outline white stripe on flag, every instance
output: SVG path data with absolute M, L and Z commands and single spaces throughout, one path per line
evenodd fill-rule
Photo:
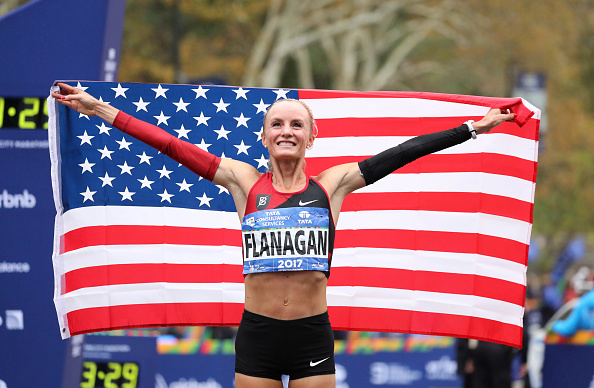
M 413 137 L 395 136 L 378 136 L 372 137 L 364 136 L 356 137 L 318 137 L 314 142 L 314 147 L 307 151 L 306 157 L 338 157 L 347 155 L 364 157 L 375 155 L 389 148 L 400 144 Z M 468 141 L 435 153 L 443 155 L 493 153 L 515 157 L 531 161 L 536 161 L 536 144 L 534 140 L 526 139 L 502 133 L 495 133 L 483 136 L 479 136 L 474 142 Z
M 382 268 L 465 274 L 485 276 L 524 285 L 526 266 L 511 261 L 483 255 L 474 254 L 378 248 L 338 248 L 334 251 L 332 267 Z M 157 264 L 161 263 L 180 264 L 220 264 L 237 265 L 240 272 L 242 264 L 240 247 L 220 246 L 155 245 L 154 245 L 121 245 L 111 246 L 107 252 L 104 246 L 95 246 L 83 248 L 63 254 L 65 273 L 79 269 L 98 266 L 128 264 Z
M 63 216 L 64 233 L 83 227 L 110 225 L 140 225 L 157 226 L 161 225 L 218 229 L 220 228 L 240 230 L 240 223 L 236 212 L 210 211 L 183 208 L 167 207 L 118 206 L 92 206 L 68 210 Z
M 382 210 L 374 211 L 343 212 L 340 216 L 339 230 L 350 229 L 356 230 L 367 229 L 386 229 L 435 231 L 469 233 L 476 233 L 514 240 L 524 243 L 528 241 L 531 224 L 526 222 L 505 217 L 479 213 L 465 213 L 410 210 Z
M 140 245 L 112 245 L 107 250 L 105 246 L 94 246 L 82 248 L 62 254 L 65 273 L 79 269 L 100 266 L 126 264 L 157 264 L 161 263 L 182 264 L 230 264 L 239 266 L 238 273 L 242 271 L 242 260 L 241 247 L 223 246 L 203 246 L 164 244 Z
M 455 173 L 433 173 L 411 174 L 390 174 L 371 185 L 363 187 L 355 192 L 362 193 L 409 192 L 415 187 L 415 192 L 449 192 L 482 193 L 501 196 L 516 199 L 527 202 L 533 202 L 535 183 L 515 177 L 477 172 L 459 172 Z
M 482 106 L 435 100 L 408 98 L 345 98 L 323 99 L 307 99 L 299 98 L 310 107 L 316 119 L 346 118 L 344 117 L 361 118 L 392 117 L 398 118 L 409 117 L 455 117 L 484 116 L 490 108 Z
M 148 304 L 177 303 L 244 303 L 244 283 L 170 283 L 160 282 L 158 283 L 142 283 L 102 286 L 82 288 L 68 293 L 62 296 L 66 313 L 81 309 L 127 305 Z

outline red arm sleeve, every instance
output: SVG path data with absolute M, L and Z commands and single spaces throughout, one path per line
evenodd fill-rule
M 195 173 L 211 181 L 212 181 L 220 163 L 221 158 L 209 153 L 190 143 L 177 138 L 156 126 L 137 119 L 121 111 L 120 111 L 113 122 L 113 126 L 154 148 L 182 164 Z

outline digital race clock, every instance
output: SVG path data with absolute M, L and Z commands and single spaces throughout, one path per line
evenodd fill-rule
M 80 386 L 82 388 L 137 388 L 139 377 L 139 364 L 132 362 L 106 362 L 84 361 Z
M 48 114 L 46 98 L 30 97 L 18 97 L 14 98 L 8 97 L 0 97 L 0 128 L 37 129 L 48 129 Z

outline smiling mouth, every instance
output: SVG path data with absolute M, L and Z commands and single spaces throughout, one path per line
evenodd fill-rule
M 277 143 L 278 146 L 288 146 L 292 147 L 296 145 L 295 144 L 291 142 L 286 141 L 282 141 Z

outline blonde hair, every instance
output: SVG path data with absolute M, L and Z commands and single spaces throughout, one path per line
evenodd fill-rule
M 277 100 L 272 104 L 268 108 L 264 116 L 263 123 L 263 127 L 265 131 L 265 126 L 266 120 L 270 111 L 273 107 L 279 103 L 284 102 L 296 102 L 302 105 L 306 110 L 308 114 L 310 121 L 310 125 L 314 138 L 316 138 L 318 134 L 318 128 L 315 119 L 311 110 L 309 106 L 302 101 L 297 99 L 290 98 L 282 99 Z

